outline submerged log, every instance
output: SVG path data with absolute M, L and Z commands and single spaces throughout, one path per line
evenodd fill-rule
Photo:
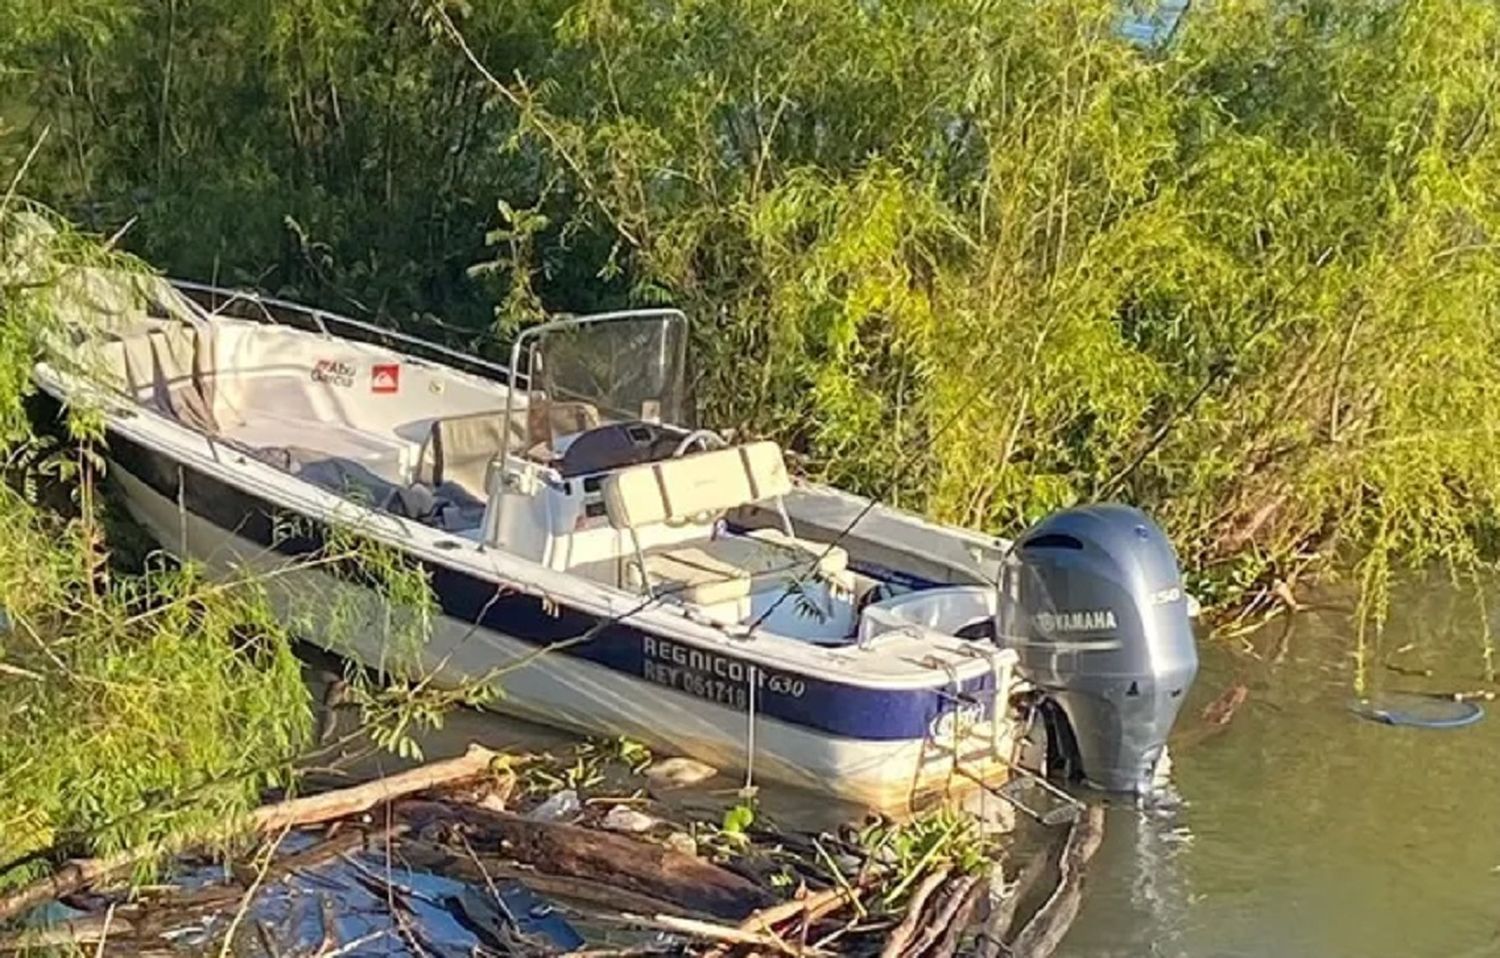
M 1202 718 L 1211 725 L 1223 726 L 1228 724 L 1233 718 L 1238 709 L 1248 698 L 1248 687 L 1240 683 L 1235 683 L 1229 687 L 1217 698 L 1202 710 Z
M 1383 667 L 1387 670 L 1400 675 L 1410 677 L 1430 677 L 1434 675 L 1434 670 L 1430 668 L 1405 666 L 1397 663 L 1389 662 L 1383 662 Z
M 1097 851 L 1103 839 L 1104 811 L 1100 805 L 1088 807 L 1073 825 L 1059 861 L 1059 883 L 1049 898 L 1016 936 L 1010 947 L 1010 954 L 1016 958 L 1045 958 L 1054 952 L 1076 917 L 1081 904 L 1083 882 L 1086 865 Z
M 1170 741 L 1170 748 L 1177 754 L 1225 731 L 1241 706 L 1249 699 L 1249 691 L 1246 685 L 1237 682 L 1232 684 L 1204 708 L 1200 714 L 1203 724 L 1198 726 L 1174 732 Z
M 45 903 L 81 890 L 108 876 L 125 870 L 155 853 L 156 849 L 134 849 L 101 858 L 84 859 L 67 862 L 54 872 L 0 897 L 0 923 L 9 920 Z

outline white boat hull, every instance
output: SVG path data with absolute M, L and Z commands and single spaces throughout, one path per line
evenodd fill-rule
M 975 777 L 993 780 L 1005 771 L 993 756 L 1010 754 L 1010 723 L 1004 723 L 999 736 L 992 735 L 986 720 L 967 727 L 957 749 L 932 737 L 889 740 L 866 740 L 831 735 L 725 705 L 583 659 L 560 654 L 537 654 L 537 646 L 498 631 L 442 614 L 423 653 L 423 665 L 440 685 L 458 685 L 510 663 L 521 663 L 498 680 L 491 708 L 503 713 L 588 735 L 625 736 L 665 753 L 686 754 L 722 769 L 751 769 L 755 774 L 883 809 L 910 807 L 935 794 L 971 789 Z M 110 470 L 130 512 L 169 552 L 203 562 L 211 571 L 225 572 L 248 563 L 280 563 L 286 561 L 263 545 L 244 539 L 183 508 L 119 466 Z M 351 587 L 325 572 L 302 569 L 280 580 L 290 587 L 324 595 Z M 382 661 L 385 653 L 377 637 L 332 650 L 370 665 Z

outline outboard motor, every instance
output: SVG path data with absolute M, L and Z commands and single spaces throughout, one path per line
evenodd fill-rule
M 1173 550 L 1160 529 L 1140 511 L 1123 505 L 1104 504 L 1062 510 L 1042 520 L 1017 540 L 1005 574 L 1010 620 L 1004 627 L 1008 643 L 1018 651 L 1020 671 L 1060 707 L 1071 726 L 1084 779 L 1096 787 L 1113 791 L 1148 792 L 1172 724 L 1197 670 L 1197 656 L 1180 572 Z

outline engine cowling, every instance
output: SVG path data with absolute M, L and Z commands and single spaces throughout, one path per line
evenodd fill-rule
M 1020 671 L 1062 709 L 1071 727 L 1084 780 L 1110 791 L 1143 792 L 1149 790 L 1175 718 L 1197 671 L 1197 653 L 1179 566 L 1168 539 L 1142 511 L 1122 505 L 1103 504 L 1060 510 L 1035 525 L 1018 539 L 1004 575 L 1009 620 L 1002 627 L 1006 642 L 1018 651 Z

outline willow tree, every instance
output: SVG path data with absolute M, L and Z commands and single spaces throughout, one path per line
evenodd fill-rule
M 1494 109 L 1500 29 L 1493 4 L 1472 0 L 1231 0 L 1195 6 L 1163 46 L 1128 41 L 1115 1 L 551 0 L 498 5 L 398 0 L 168 4 L 91 0 L 104 30 L 68 27 L 28 46 L 31 69 L 9 83 L 57 133 L 39 162 L 48 195 L 108 230 L 138 217 L 124 241 L 175 272 L 255 282 L 354 310 L 436 314 L 473 326 L 499 298 L 501 333 L 545 310 L 671 300 L 695 317 L 699 399 L 706 421 L 782 438 L 810 472 L 942 517 L 1001 531 L 1064 504 L 1100 497 L 1130 499 L 1163 517 L 1208 599 L 1226 599 L 1334 558 L 1365 557 L 1366 583 L 1377 597 L 1389 557 L 1472 569 L 1494 555 L 1497 284 Z
M 40 400 L 30 372 L 39 360 L 64 373 L 104 378 L 92 364 L 92 311 L 104 296 L 125 304 L 148 280 L 139 264 L 15 195 L 13 188 L 0 197 L 0 528 L 0 890 L 80 854 L 174 847 L 182 841 L 232 840 L 239 817 L 268 787 L 292 788 L 312 746 L 311 700 L 293 639 L 312 636 L 338 650 L 354 635 L 385 630 L 388 676 L 349 670 L 352 698 L 372 742 L 414 755 L 414 732 L 438 722 L 448 705 L 482 699 L 483 687 L 433 690 L 418 665 L 435 610 L 425 575 L 393 552 L 357 539 L 354 521 L 329 535 L 321 548 L 271 571 L 248 567 L 209 577 L 203 569 L 153 553 L 130 562 L 114 558 L 120 538 L 107 536 L 100 492 L 107 444 L 102 407 L 86 396 L 62 410 Z M 316 592 L 286 582 L 317 571 L 340 574 L 376 592 L 377 602 L 349 587 Z
M 1356 547 L 1374 586 L 1387 558 L 1447 558 L 1468 569 L 1488 556 L 1499 477 L 1495 424 L 1500 263 L 1495 246 L 1500 153 L 1492 119 L 1500 77 L 1500 16 L 1490 3 L 1224 2 L 1194 11 L 1165 49 L 1146 49 L 1122 39 L 1113 3 L 576 3 L 559 22 L 547 69 L 532 76 L 489 70 L 538 153 L 550 157 L 563 188 L 529 199 L 537 211 L 612 238 L 611 268 L 623 269 L 639 298 L 681 302 L 699 319 L 701 393 L 710 418 L 781 436 L 803 452 L 812 471 L 968 524 L 1012 527 L 1058 505 L 1104 496 L 1131 499 L 1162 515 L 1191 563 L 1227 587 L 1299 573 L 1312 558 Z M 463 52 L 464 18 L 437 11 L 438 28 Z

